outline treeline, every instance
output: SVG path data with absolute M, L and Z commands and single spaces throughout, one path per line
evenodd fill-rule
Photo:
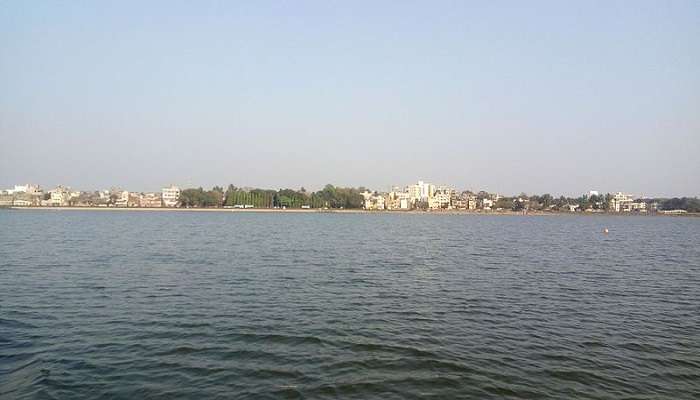
M 684 198 L 678 198 L 664 199 L 660 201 L 660 209 L 665 210 L 684 210 L 688 212 L 695 213 L 700 213 L 700 199 L 696 198 L 682 197 Z
M 230 184 L 226 190 L 217 186 L 208 191 L 201 188 L 191 188 L 182 190 L 179 199 L 180 207 L 203 207 L 207 208 L 226 207 L 234 207 L 275 208 L 300 208 L 304 207 L 315 208 L 354 209 L 363 207 L 363 198 L 361 193 L 365 188 L 348 188 L 336 187 L 329 184 L 319 191 L 315 192 L 308 192 L 303 187 L 298 190 L 288 189 L 273 190 L 265 189 L 250 189 L 238 188 Z
M 598 196 L 594 195 L 590 196 L 583 196 L 575 198 L 567 197 L 563 196 L 555 197 L 550 194 L 536 195 L 528 195 L 524 193 L 519 194 L 521 195 L 509 197 L 502 197 L 494 203 L 494 208 L 511 209 L 515 211 L 519 211 L 524 209 L 535 210 L 564 210 L 571 206 L 576 206 L 581 209 L 607 210 L 613 195 L 607 194 Z
M 559 210 L 564 210 L 570 206 L 576 206 L 582 210 L 586 210 L 590 209 L 604 211 L 609 211 L 613 195 L 611 194 L 584 196 L 574 198 L 562 196 L 555 198 L 549 194 L 529 196 L 523 193 L 518 196 L 500 198 L 494 205 L 495 208 L 510 209 L 517 211 L 522 210 L 526 208 L 530 210 L 546 210 L 550 209 Z M 700 199 L 687 197 L 670 199 L 652 198 L 637 200 L 648 204 L 657 203 L 659 210 L 683 210 L 693 213 L 700 213 Z

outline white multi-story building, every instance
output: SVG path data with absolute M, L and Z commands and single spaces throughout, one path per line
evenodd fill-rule
M 632 197 L 621 192 L 617 192 L 610 201 L 610 209 L 616 212 L 631 211 L 632 207 L 631 205 L 633 201 Z
M 421 186 L 421 200 L 426 201 L 433 197 L 433 196 L 435 192 L 435 186 L 431 184 L 422 182 L 423 181 L 419 181 L 419 185 Z
M 58 187 L 50 191 L 49 192 L 50 197 L 48 201 L 47 200 L 47 205 L 54 206 L 61 206 L 68 205 L 70 198 L 70 190 L 62 186 L 58 186 Z
M 179 200 L 180 192 L 180 188 L 176 186 L 172 185 L 162 189 L 162 199 L 164 207 L 173 207 L 177 206 Z
M 118 193 L 117 192 L 117 197 L 115 202 L 115 206 L 118 207 L 127 207 L 129 202 L 129 195 L 130 195 L 128 191 L 122 191 Z
M 407 186 L 405 190 L 409 197 L 412 202 L 416 202 L 421 200 L 422 184 L 422 182 L 419 182 L 419 184 L 411 185 Z
M 364 208 L 367 210 L 385 210 L 385 199 L 384 195 L 374 192 L 366 191 L 362 193 L 364 200 Z
M 435 186 L 431 184 L 419 180 L 417 184 L 407 186 L 405 190 L 409 194 L 411 199 L 414 203 L 417 202 L 427 202 L 431 198 L 432 198 L 435 192 Z

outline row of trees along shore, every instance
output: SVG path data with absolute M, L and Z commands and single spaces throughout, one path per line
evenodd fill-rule
M 494 204 L 494 208 L 511 209 L 517 211 L 522 210 L 526 208 L 530 210 L 567 210 L 570 205 L 576 206 L 581 210 L 586 210 L 591 209 L 601 211 L 611 211 L 610 206 L 613 195 L 609 193 L 600 195 L 582 196 L 576 198 L 561 196 L 557 198 L 549 194 L 527 196 L 529 195 L 522 193 L 518 196 L 510 197 L 502 197 Z M 700 198 L 683 197 L 681 198 L 650 198 L 639 200 L 648 204 L 657 203 L 659 210 L 683 210 L 693 213 L 700 213 Z M 528 200 L 526 202 L 517 200 Z
M 365 191 L 365 187 L 355 188 L 348 188 L 336 187 L 329 184 L 319 191 L 315 192 L 308 192 L 303 187 L 299 190 L 287 189 L 274 190 L 262 189 L 239 188 L 230 184 L 227 189 L 217 186 L 208 191 L 201 188 L 191 188 L 183 190 L 180 195 L 180 203 L 182 207 L 219 207 L 252 206 L 256 208 L 299 208 L 306 206 L 313 208 L 358 209 L 363 207 L 363 198 L 361 193 Z M 576 198 L 560 196 L 556 197 L 549 194 L 537 195 L 529 195 L 522 193 L 518 196 L 502 197 L 494 204 L 493 208 L 518 211 L 526 208 L 532 210 L 568 210 L 570 205 L 575 205 L 582 210 L 590 209 L 604 211 L 608 211 L 612 195 L 608 194 L 597 196 L 583 196 Z M 691 212 L 700 212 L 700 199 L 684 197 L 667 199 L 644 199 L 648 203 L 657 202 L 660 210 L 670 210 L 679 209 Z M 473 193 L 476 198 L 489 198 L 489 194 L 485 192 Z
M 348 188 L 336 187 L 329 184 L 319 191 L 315 192 L 308 192 L 303 187 L 299 190 L 285 189 L 276 190 L 262 189 L 248 189 L 238 188 L 230 184 L 227 189 L 217 186 L 207 191 L 201 188 L 195 188 L 185 189 L 181 191 L 179 200 L 182 207 L 219 207 L 252 206 L 256 208 L 301 208 L 305 206 L 313 208 L 321 208 L 325 207 L 337 209 L 353 209 L 362 208 L 364 199 L 361 193 L 366 189 L 362 188 Z

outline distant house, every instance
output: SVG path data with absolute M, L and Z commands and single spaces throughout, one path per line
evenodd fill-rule
M 566 204 L 565 206 L 567 211 L 571 212 L 575 212 L 579 207 L 579 205 L 573 204 Z
M 364 199 L 364 209 L 369 210 L 384 210 L 386 204 L 384 196 L 375 192 L 364 191 L 362 195 Z

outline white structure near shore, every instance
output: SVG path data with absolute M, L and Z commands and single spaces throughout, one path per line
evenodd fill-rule
M 162 201 L 164 207 L 176 207 L 178 203 L 180 194 L 180 188 L 176 186 L 172 185 L 162 189 Z

